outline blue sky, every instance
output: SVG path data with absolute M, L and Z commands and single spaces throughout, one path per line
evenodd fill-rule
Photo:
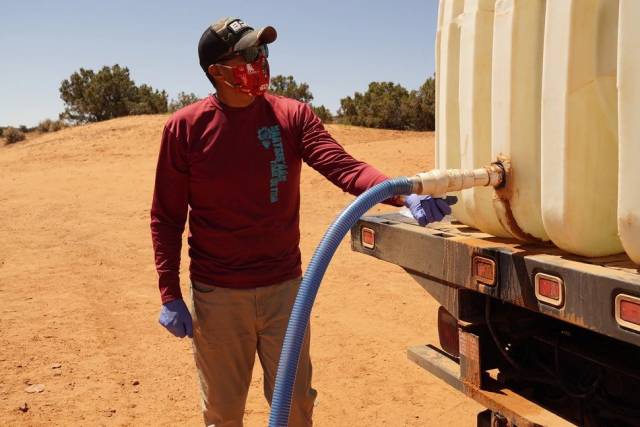
M 212 89 L 197 63 L 197 42 L 204 29 L 211 23 L 224 16 L 239 16 L 254 28 L 272 24 L 278 31 L 278 39 L 270 48 L 271 75 L 293 75 L 296 81 L 308 83 L 314 96 L 313 104 L 326 106 L 335 112 L 341 98 L 366 89 L 370 81 L 393 81 L 409 89 L 417 89 L 434 70 L 434 44 L 437 9 L 437 0 L 341 0 L 308 1 L 302 0 L 192 1 L 74 0 L 46 1 L 45 0 L 3 1 L 0 29 L 0 126 L 34 125 L 46 118 L 55 119 L 64 108 L 58 92 L 60 82 L 82 67 L 96 70 L 105 65 L 119 64 L 128 67 L 135 84 L 145 83 L 168 92 L 171 99 L 183 90 L 205 97 Z

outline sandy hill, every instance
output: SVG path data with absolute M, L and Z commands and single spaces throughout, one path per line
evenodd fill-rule
M 160 135 L 166 115 L 123 118 L 46 134 L 15 145 L 0 147 L 0 302 L 0 419 L 4 425 L 199 425 L 201 421 L 190 341 L 173 338 L 157 324 L 159 302 L 149 228 L 149 208 Z M 405 359 L 406 346 L 437 341 L 435 302 L 398 267 L 350 251 L 346 238 L 325 277 L 312 316 L 312 358 L 314 362 L 314 386 L 320 391 L 315 417 L 317 426 L 362 426 L 475 425 L 476 405 Z M 329 125 L 330 132 L 356 157 L 369 162 L 390 175 L 410 174 L 433 167 L 433 135 L 429 133 L 388 131 Z M 352 197 L 339 191 L 309 167 L 303 168 L 301 220 L 303 262 L 305 266 L 326 227 Z M 261 371 L 257 363 L 247 408 L 246 426 L 265 426 L 269 411 L 261 392 Z M 188 296 L 186 251 L 183 256 L 183 292 Z M 24 390 L 30 384 L 45 384 L 44 392 L 29 394 Z M 24 413 L 17 408 L 26 402 L 30 409 Z

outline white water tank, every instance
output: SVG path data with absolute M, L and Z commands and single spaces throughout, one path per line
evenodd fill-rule
M 500 223 L 515 237 L 530 241 L 549 240 L 541 219 L 541 201 L 540 174 L 541 168 L 540 129 L 541 91 L 545 10 L 545 0 L 497 0 L 495 6 L 493 41 L 491 109 L 492 113 L 492 159 L 504 159 L 506 168 L 513 164 L 509 169 L 509 178 L 504 189 L 499 190 L 493 201 Z
M 464 0 L 440 0 L 436 41 L 436 125 L 437 167 L 443 169 L 456 169 L 461 167 L 460 158 L 460 135 L 458 94 L 459 88 L 460 24 L 464 7 Z M 464 223 L 473 227 L 475 223 L 464 207 L 463 203 L 458 203 L 452 207 L 454 216 Z M 457 193 L 452 194 L 461 199 L 461 195 Z
M 453 215 L 463 223 L 498 236 L 511 236 L 523 240 L 549 240 L 570 253 L 591 257 L 611 255 L 625 251 L 640 265 L 640 0 L 455 0 L 440 0 L 436 64 L 438 168 L 476 168 L 503 159 L 508 169 L 507 188 L 464 192 Z
M 492 161 L 491 136 L 491 76 L 494 10 L 494 0 L 465 0 L 461 22 L 459 76 L 459 93 L 460 165 L 462 169 L 473 169 L 487 165 Z M 462 192 L 461 203 L 477 228 L 496 236 L 509 237 L 510 235 L 501 224 L 493 207 L 493 189 L 488 187 L 477 187 Z
M 640 264 L 640 177 L 638 171 L 640 167 L 640 0 L 620 0 L 618 48 L 618 102 L 619 150 L 618 215 L 618 226 L 620 238 L 625 250 L 633 261 Z
M 622 252 L 622 247 L 617 235 L 617 192 L 618 158 L 616 81 L 618 0 L 563 0 L 547 2 L 542 87 L 542 216 L 546 232 L 557 246 L 569 252 L 590 257 L 609 255 Z

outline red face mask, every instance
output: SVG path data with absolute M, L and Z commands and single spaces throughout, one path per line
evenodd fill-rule
M 253 96 L 262 96 L 267 90 L 269 85 L 270 79 L 269 65 L 267 59 L 264 55 L 260 55 L 254 62 L 245 64 L 231 65 L 233 66 L 218 64 L 230 70 L 236 82 L 234 83 L 228 82 L 225 78 L 224 82 L 228 85 L 243 92 Z

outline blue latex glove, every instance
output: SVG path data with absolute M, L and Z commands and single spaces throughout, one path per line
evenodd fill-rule
M 433 198 L 430 196 L 424 196 L 413 194 L 406 197 L 405 200 L 404 205 L 409 209 L 419 225 L 424 226 L 432 222 L 440 221 L 447 215 L 451 214 L 451 210 L 450 205 L 457 203 L 457 197 L 453 196 L 449 196 L 445 198 Z
M 186 305 L 182 299 L 177 299 L 164 304 L 163 303 L 159 318 L 159 323 L 163 326 L 170 332 L 177 337 L 182 338 L 186 336 L 192 338 L 193 334 L 192 317 Z

